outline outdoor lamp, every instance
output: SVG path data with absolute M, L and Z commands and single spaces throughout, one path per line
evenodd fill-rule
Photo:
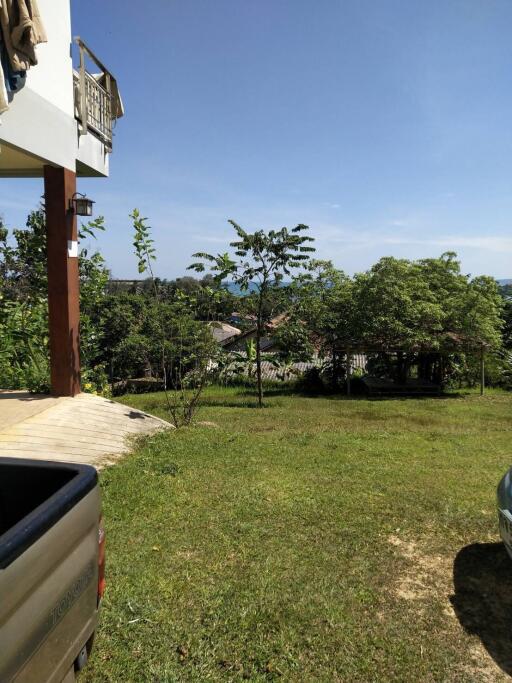
M 76 192 L 70 201 L 70 209 L 75 215 L 82 216 L 89 216 L 89 217 L 93 215 L 93 205 L 95 202 L 87 197 L 83 194 Z

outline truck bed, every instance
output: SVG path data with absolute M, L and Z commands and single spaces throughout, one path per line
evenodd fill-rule
M 60 683 L 74 679 L 74 662 L 86 644 L 90 641 L 97 624 L 99 604 L 98 584 L 100 495 L 96 471 L 90 466 L 6 458 L 0 458 L 0 683 Z
M 10 458 L 0 458 L 0 569 L 5 568 L 61 518 L 82 498 L 97 485 L 97 474 L 93 468 L 59 463 L 29 461 Z

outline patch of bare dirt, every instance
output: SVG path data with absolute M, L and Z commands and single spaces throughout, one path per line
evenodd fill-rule
M 410 601 L 420 601 L 432 598 L 433 592 L 440 596 L 449 594 L 451 587 L 451 580 L 452 558 L 446 556 L 425 554 L 413 540 L 405 540 L 395 535 L 391 535 L 388 539 L 389 543 L 395 547 L 398 554 L 407 561 L 406 569 L 397 577 L 394 588 L 395 593 L 398 597 Z
M 502 671 L 499 668 L 489 657 L 481 645 L 478 644 L 471 647 L 469 653 L 469 662 L 459 667 L 464 681 L 483 683 L 496 683 L 504 681 L 510 681 L 510 677 Z
M 410 608 L 418 615 L 422 615 L 430 602 L 435 601 L 440 605 L 445 618 L 447 634 L 464 639 L 464 633 L 475 635 L 479 638 L 467 643 L 467 659 L 448 680 L 476 683 L 495 683 L 512 680 L 507 672 L 512 672 L 512 667 L 501 652 L 508 645 L 512 654 L 512 635 L 509 623 L 495 623 L 491 639 L 484 630 L 489 627 L 489 614 L 480 609 L 478 614 L 474 613 L 479 596 L 469 596 L 468 604 L 472 617 L 481 628 L 468 626 L 467 615 L 468 608 L 465 601 L 465 585 L 461 593 L 456 584 L 454 596 L 454 557 L 429 553 L 422 543 L 400 537 L 398 531 L 387 538 L 388 542 L 403 561 L 403 567 L 394 578 L 391 589 L 395 597 L 409 604 Z M 483 601 L 488 610 L 489 602 L 485 590 L 492 592 L 493 583 L 490 579 L 483 582 Z M 468 577 L 468 585 L 474 589 L 474 577 Z M 512 565 L 509 569 L 512 577 Z

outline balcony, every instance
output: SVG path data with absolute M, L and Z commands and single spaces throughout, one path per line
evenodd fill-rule
M 113 139 L 115 123 L 124 113 L 123 107 L 115 78 L 111 74 L 81 39 L 77 37 L 73 41 L 78 48 L 79 66 L 73 70 L 75 117 L 79 124 L 79 136 L 91 134 L 98 138 L 103 144 L 106 152 L 111 152 L 113 147 Z M 87 66 L 88 61 L 94 65 L 95 73 L 91 73 Z

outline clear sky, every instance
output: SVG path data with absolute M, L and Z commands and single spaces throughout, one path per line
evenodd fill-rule
M 74 28 L 119 79 L 127 115 L 118 123 L 110 178 L 80 181 L 80 188 L 97 201 L 96 210 L 107 218 L 108 232 L 98 241 L 116 278 L 136 276 L 128 212 L 135 206 L 151 218 L 159 254 L 157 273 L 164 278 L 182 275 L 196 250 L 224 251 L 231 235 L 225 219 L 232 218 L 249 229 L 308 223 L 317 241 L 318 254 L 350 273 L 367 268 L 383 255 L 419 258 L 457 250 L 466 272 L 512 278 L 512 3 L 508 0 L 216 0 L 154 0 L 147 4 L 130 0 L 72 0 Z M 9 225 L 19 224 L 42 192 L 42 181 L 15 180 L 0 183 L 0 209 Z

